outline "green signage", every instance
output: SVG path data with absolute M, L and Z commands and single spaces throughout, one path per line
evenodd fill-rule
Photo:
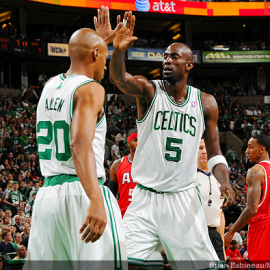
M 208 52 L 210 51 L 206 52 L 202 52 L 202 62 L 205 63 L 261 63 L 270 62 L 270 51 L 214 51 Z

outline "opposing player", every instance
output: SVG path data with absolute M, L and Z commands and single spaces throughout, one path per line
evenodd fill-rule
M 102 269 L 100 264 L 106 260 L 113 264 L 107 269 L 120 269 L 124 267 L 123 261 L 126 257 L 121 215 L 117 202 L 110 190 L 102 185 L 105 180 L 105 174 L 103 165 L 106 128 L 106 122 L 103 107 L 105 95 L 104 89 L 99 83 L 103 77 L 106 69 L 106 60 L 108 56 L 108 49 L 105 42 L 98 33 L 91 29 L 84 28 L 75 32 L 70 39 L 69 48 L 71 63 L 70 68 L 65 74 L 61 74 L 49 80 L 44 88 L 37 109 L 37 128 L 39 155 L 42 175 L 46 177 L 44 186 L 39 191 L 35 200 L 28 254 L 28 260 L 51 261 L 56 264 L 50 265 L 50 269 L 60 269 L 56 261 L 73 261 L 64 267 L 70 269 L 89 269 L 89 265 L 84 265 L 82 261 L 91 261 L 91 269 Z
M 130 154 L 122 158 L 115 161 L 112 165 L 110 171 L 110 176 L 111 180 L 108 186 L 116 197 L 118 191 L 120 196 L 118 202 L 122 216 L 123 217 L 126 211 L 132 200 L 132 195 L 133 191 L 137 184 L 137 183 L 133 181 L 131 174 L 131 169 L 133 160 L 137 145 L 137 133 L 134 133 L 127 137 L 127 143 L 130 148 Z
M 163 68 L 163 81 L 150 81 L 142 76 L 133 76 L 126 72 L 124 59 L 125 51 L 132 46 L 134 40 L 133 31 L 135 24 L 135 16 L 132 16 L 132 12 L 125 12 L 124 21 L 128 23 L 121 29 L 113 41 L 114 49 L 110 65 L 110 80 L 125 94 L 135 96 L 137 100 L 138 116 L 137 124 L 138 128 L 138 144 L 133 162 L 132 171 L 133 180 L 139 183 L 134 190 L 132 201 L 126 212 L 124 219 L 128 259 L 132 269 L 136 269 L 143 265 L 160 265 L 160 257 L 161 243 L 164 248 L 173 269 L 197 269 L 206 267 L 193 261 L 199 260 L 204 261 L 218 259 L 209 238 L 204 214 L 196 181 L 197 167 L 197 156 L 200 140 L 203 134 L 208 153 L 210 169 L 221 184 L 220 190 L 222 198 L 228 193 L 227 204 L 231 203 L 234 195 L 229 183 L 226 160 L 221 154 L 217 124 L 218 108 L 214 97 L 205 93 L 187 84 L 188 73 L 194 67 L 192 50 L 184 43 L 175 43 L 169 46 L 164 53 Z M 177 260 L 186 260 L 181 262 Z
M 256 162 L 257 164 L 250 169 L 247 174 L 246 181 L 248 189 L 247 200 L 247 206 L 241 214 L 237 221 L 233 224 L 228 232 L 225 236 L 225 245 L 229 246 L 230 243 L 235 233 L 249 223 L 249 226 L 247 240 L 248 255 L 251 262 L 256 265 L 256 261 L 260 261 L 269 262 L 270 258 L 269 248 L 270 236 L 270 195 L 269 191 L 270 183 L 270 161 L 269 157 L 270 145 L 270 138 L 263 134 L 258 134 L 249 140 L 246 152 L 248 158 L 251 163 Z M 268 268 L 264 265 L 260 264 L 260 266 L 254 268 Z
M 197 162 L 197 178 L 199 182 L 199 188 L 204 208 L 204 211 L 208 228 L 209 236 L 217 254 L 220 260 L 225 261 L 225 251 L 223 243 L 224 234 L 225 226 L 225 218 L 221 208 L 223 201 L 220 197 L 219 185 L 217 179 L 213 176 L 208 167 L 207 160 L 207 153 L 205 144 L 204 139 L 201 139 L 199 147 Z

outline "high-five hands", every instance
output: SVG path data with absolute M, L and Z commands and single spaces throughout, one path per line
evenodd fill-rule
M 113 41 L 113 45 L 115 49 L 119 49 L 123 51 L 125 51 L 132 47 L 134 41 L 137 40 L 137 37 L 133 36 L 133 32 L 135 25 L 135 21 L 136 19 L 134 15 L 133 16 L 131 11 L 127 12 L 125 12 L 124 17 L 124 23 L 125 25 L 117 32 L 115 37 Z
M 106 5 L 106 7 L 102 6 L 101 9 L 97 9 L 98 17 L 94 16 L 94 23 L 96 32 L 104 39 L 107 44 L 109 44 L 112 42 L 116 35 L 123 26 L 123 24 L 124 23 L 120 22 L 121 18 L 119 14 L 117 17 L 117 25 L 115 29 L 113 30 L 112 31 L 110 20 L 110 16 L 109 9 Z

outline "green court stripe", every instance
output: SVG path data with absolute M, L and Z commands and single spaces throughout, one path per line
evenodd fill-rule
M 116 268 L 120 270 L 122 269 L 121 255 L 121 252 L 119 238 L 117 228 L 116 222 L 113 209 L 112 206 L 110 198 L 110 193 L 108 189 L 107 188 L 108 198 L 109 196 L 109 201 L 111 208 L 112 213 L 113 215 L 115 230 L 117 238 L 118 246 L 119 258 L 120 264 L 120 268 Z
M 197 95 L 198 94 L 199 105 L 202 116 L 203 125 L 203 129 L 205 130 L 205 126 L 204 115 L 203 107 L 201 97 L 201 91 L 198 89 Z
M 141 123 L 146 119 L 150 112 L 153 106 L 157 96 L 157 90 L 155 90 L 154 96 L 151 102 L 150 106 L 147 111 L 145 115 L 140 119 L 137 119 L 136 121 L 137 123 Z
M 102 187 L 104 196 L 107 206 L 110 218 L 111 226 L 112 233 L 113 237 L 114 247 L 114 264 L 115 270 L 117 269 L 117 259 L 116 248 L 116 244 L 114 232 L 113 223 L 111 212 L 109 206 L 106 194 L 106 190 L 105 190 L 104 186 L 100 186 Z

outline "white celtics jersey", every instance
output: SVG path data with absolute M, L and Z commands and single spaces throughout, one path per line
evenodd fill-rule
M 200 90 L 188 85 L 188 91 L 186 99 L 182 104 L 173 101 L 167 93 L 164 81 L 153 81 L 156 89 L 154 97 L 148 110 L 144 117 L 137 121 L 138 131 L 138 143 L 132 167 L 132 179 L 145 187 L 164 192 L 175 192 L 187 189 L 197 185 L 196 177 L 197 171 L 197 158 L 200 140 L 204 131 L 204 118 Z
M 63 174 L 77 175 L 70 149 L 70 129 L 72 121 L 74 96 L 76 91 L 79 87 L 88 83 L 94 82 L 94 80 L 82 75 L 73 75 L 66 77 L 62 74 L 61 74 L 49 80 L 43 90 L 37 109 L 37 136 L 39 157 L 42 175 L 46 177 Z M 96 125 L 95 136 L 92 144 L 96 162 L 97 178 L 102 177 L 105 182 L 105 173 L 103 164 L 104 160 L 104 149 L 106 130 L 106 120 L 104 114 Z

